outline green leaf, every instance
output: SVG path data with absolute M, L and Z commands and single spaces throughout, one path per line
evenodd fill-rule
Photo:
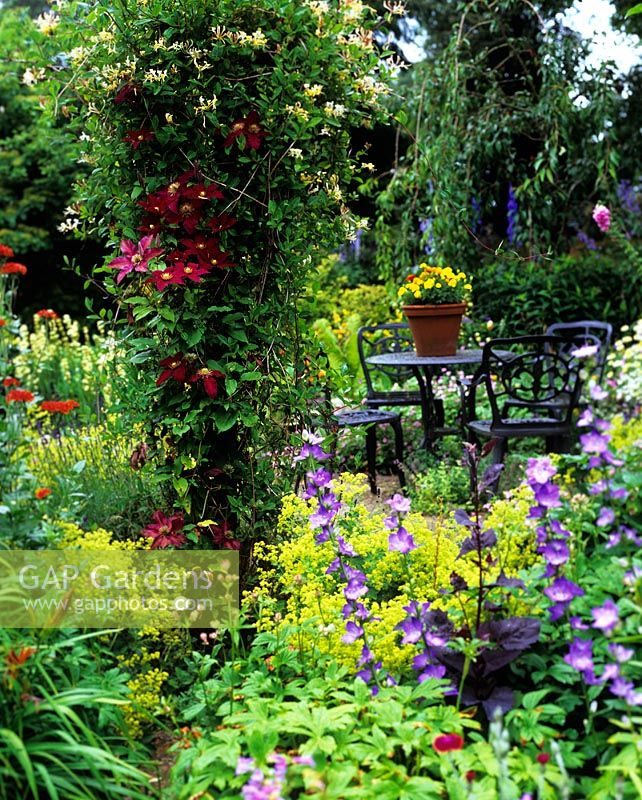
M 627 11 L 625 17 L 628 18 L 634 15 L 642 13 L 642 3 L 641 3 L 634 6 Z

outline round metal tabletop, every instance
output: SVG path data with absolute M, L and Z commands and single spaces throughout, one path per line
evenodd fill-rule
M 413 351 L 390 352 L 374 355 L 366 358 L 367 363 L 377 366 L 421 367 L 422 366 L 450 366 L 474 364 L 480 364 L 482 359 L 482 349 L 471 349 L 469 350 L 459 350 L 455 354 L 447 356 L 419 356 Z

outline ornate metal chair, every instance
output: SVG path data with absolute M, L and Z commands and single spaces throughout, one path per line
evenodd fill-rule
M 366 404 L 368 408 L 379 408 L 393 406 L 422 406 L 421 393 L 417 390 L 382 388 L 382 385 L 401 387 L 410 380 L 415 381 L 413 371 L 410 367 L 396 366 L 376 367 L 366 362 L 366 357 L 384 353 L 414 351 L 414 345 L 409 326 L 403 323 L 390 323 L 363 327 L 358 330 L 357 340 L 359 356 L 366 383 L 367 391 Z
M 378 425 L 389 424 L 392 428 L 395 440 L 395 457 L 394 470 L 398 477 L 401 489 L 405 486 L 405 477 L 402 466 L 403 456 L 403 433 L 400 414 L 376 409 L 364 409 L 362 410 L 354 410 L 338 411 L 333 414 L 333 419 L 337 427 L 365 427 L 367 467 L 371 492 L 375 495 L 377 491 L 376 476 L 376 453 L 377 445 L 376 432 Z
M 611 323 L 593 320 L 585 320 L 576 322 L 562 323 L 556 323 L 549 326 L 546 331 L 546 335 L 557 335 L 568 339 L 568 343 L 562 349 L 569 353 L 584 345 L 594 346 L 598 348 L 595 358 L 598 376 L 598 382 L 602 381 L 606 363 L 606 359 L 612 340 L 613 329 Z
M 472 440 L 480 438 L 494 438 L 498 440 L 493 455 L 493 461 L 501 462 L 506 452 L 508 439 L 512 437 L 545 437 L 548 451 L 562 452 L 569 448 L 573 413 L 578 404 L 581 386 L 580 371 L 582 365 L 579 359 L 572 357 L 570 353 L 582 344 L 576 340 L 569 349 L 569 336 L 539 335 L 491 340 L 484 346 L 481 365 L 467 388 L 464 410 L 466 427 Z M 478 419 L 476 411 L 476 391 L 481 385 L 486 389 L 491 411 L 491 419 Z

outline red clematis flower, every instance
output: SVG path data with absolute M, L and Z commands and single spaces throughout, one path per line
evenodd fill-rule
M 218 269 L 223 269 L 235 266 L 236 262 L 230 261 L 230 255 L 220 250 L 212 251 L 199 257 L 199 263 L 210 268 L 214 267 Z
M 433 748 L 439 753 L 445 753 L 463 749 L 464 743 L 463 737 L 457 734 L 443 734 L 436 737 L 433 742 Z
M 137 204 L 146 211 L 146 212 L 154 217 L 159 217 L 165 212 L 166 206 L 166 202 L 164 196 L 161 192 L 156 192 L 149 195 L 146 199 L 138 201 Z
M 209 531 L 213 538 L 213 542 L 218 548 L 234 550 L 240 550 L 241 546 L 241 542 L 232 536 L 232 530 L 227 521 L 223 521 L 220 525 L 209 525 Z
M 167 287 L 171 285 L 184 285 L 185 276 L 180 268 L 183 266 L 181 262 L 177 262 L 161 270 L 156 270 L 151 272 L 149 282 L 153 284 L 157 291 L 162 291 Z
M 133 104 L 139 101 L 142 96 L 142 89 L 139 83 L 127 82 L 119 89 L 114 98 L 114 103 L 119 104 Z
M 244 118 L 235 121 L 232 126 L 224 142 L 225 147 L 229 147 L 235 140 L 241 136 L 245 137 L 245 149 L 258 149 L 261 144 L 261 140 L 268 134 L 260 123 L 257 111 L 252 111 Z
M 55 311 L 51 309 L 42 309 L 36 312 L 35 311 L 35 316 L 42 318 L 49 319 L 59 319 L 59 315 Z
M 181 239 L 180 242 L 185 249 L 185 255 L 193 255 L 199 258 L 206 257 L 211 252 L 220 252 L 218 237 L 208 237 L 199 233 L 192 237 Z
M 152 140 L 155 138 L 155 134 L 151 130 L 144 128 L 137 129 L 128 130 L 122 140 L 123 141 L 131 144 L 133 149 L 137 150 L 143 142 Z
M 16 274 L 25 275 L 27 272 L 27 267 L 21 263 L 15 262 L 7 262 L 0 267 L 0 274 Z
M 44 401 L 39 404 L 40 409 L 49 413 L 59 413 L 65 415 L 69 414 L 73 410 L 80 407 L 80 404 L 75 400 L 67 400 L 63 401 L 50 400 Z
M 2 385 L 5 387 L 19 386 L 21 381 L 14 377 L 7 377 L 2 381 Z
M 12 248 L 6 245 L 0 243 L 0 257 L 10 258 L 14 256 L 14 252 Z
M 225 375 L 219 371 L 215 370 L 211 370 L 204 366 L 189 377 L 189 383 L 196 383 L 202 381 L 204 390 L 209 397 L 214 398 L 218 397 L 219 386 L 219 382 L 225 378 Z
M 212 199 L 223 199 L 224 195 L 219 188 L 216 183 L 211 183 L 207 185 L 201 183 L 189 187 L 183 194 L 184 197 L 206 201 Z
M 226 213 L 221 214 L 213 217 L 205 224 L 215 233 L 219 233 L 232 227 L 237 223 L 237 219 Z
M 184 518 L 181 513 L 173 514 L 168 517 L 162 511 L 157 511 L 152 514 L 152 522 L 141 532 L 143 536 L 154 539 L 150 549 L 162 549 L 172 546 L 180 546 L 186 542 L 186 537 L 182 532 L 184 525 Z
M 32 392 L 26 390 L 18 389 L 11 389 L 6 395 L 6 403 L 15 402 L 30 402 L 34 400 L 34 396 Z
M 156 382 L 157 387 L 161 385 L 170 378 L 175 380 L 180 383 L 185 383 L 187 376 L 187 372 L 188 362 L 183 359 L 183 354 L 179 353 L 174 356 L 165 358 L 159 362 L 160 366 L 164 368 Z
M 137 230 L 148 235 L 155 235 L 159 233 L 161 229 L 160 221 L 156 218 L 150 217 L 146 217 L 141 221 L 141 225 L 137 227 Z
M 163 248 L 151 247 L 153 240 L 153 236 L 149 235 L 142 238 L 137 244 L 129 240 L 122 240 L 120 245 L 123 255 L 112 260 L 107 266 L 119 270 L 116 280 L 118 284 L 129 272 L 148 272 L 148 261 L 163 254 Z
M 201 282 L 202 277 L 210 272 L 210 268 L 199 265 L 201 264 L 189 263 L 185 264 L 181 262 L 177 262 L 174 269 L 177 274 L 196 283 Z
M 164 214 L 165 218 L 168 223 L 177 225 L 182 224 L 185 230 L 189 233 L 193 233 L 198 225 L 202 218 L 202 208 L 204 201 L 197 198 L 184 197 L 182 196 L 179 201 L 176 211 L 169 210 Z

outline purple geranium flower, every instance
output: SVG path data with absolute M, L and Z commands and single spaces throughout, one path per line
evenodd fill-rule
M 602 434 L 597 431 L 592 431 L 579 437 L 583 452 L 589 454 L 603 454 L 608 448 L 608 444 L 610 440 L 610 435 Z
M 541 506 L 548 508 L 559 507 L 561 504 L 559 497 L 560 497 L 560 491 L 559 487 L 551 483 L 536 483 L 533 487 L 536 502 Z
M 560 539 L 552 539 L 537 550 L 549 565 L 558 566 L 568 561 L 570 554 L 569 549 L 565 541 Z
M 388 541 L 389 551 L 397 551 L 403 554 L 406 554 L 417 548 L 417 547 L 412 536 L 404 527 L 400 527 L 397 531 L 390 534 Z
M 601 507 L 599 515 L 596 521 L 596 525 L 599 527 L 606 527 L 610 525 L 614 522 L 615 518 L 615 513 L 612 508 L 605 507 Z
M 351 621 L 346 622 L 346 633 L 342 637 L 342 642 L 347 644 L 351 644 L 355 642 L 364 635 L 364 629 Z
M 592 658 L 592 650 L 593 644 L 592 640 L 586 640 L 575 637 L 571 643 L 568 654 L 564 657 L 564 661 L 574 669 L 583 673 L 588 670 L 592 670 L 594 666 Z
M 553 477 L 557 474 L 557 469 L 548 457 L 543 457 L 539 458 L 529 458 L 526 473 L 527 479 L 531 485 L 535 483 L 540 484 L 545 484 Z
M 570 603 L 574 597 L 578 597 L 585 594 L 584 590 L 579 586 L 573 582 L 562 576 L 555 579 L 551 585 L 543 590 L 546 596 L 555 603 Z
M 609 636 L 619 621 L 619 613 L 616 604 L 609 598 L 602 606 L 595 607 L 591 611 L 594 620 L 592 627 L 602 630 L 605 635 Z
M 400 494 L 396 493 L 394 496 L 385 502 L 390 506 L 392 510 L 398 513 L 406 513 L 410 511 L 411 503 L 409 499 L 405 498 Z

